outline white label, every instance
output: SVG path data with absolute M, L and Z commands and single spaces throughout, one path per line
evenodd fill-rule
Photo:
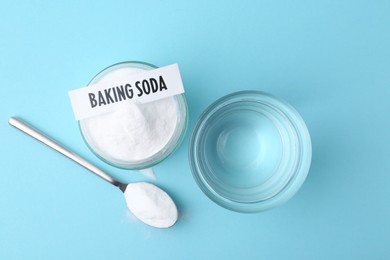
M 131 102 L 137 100 L 138 102 L 145 103 L 184 93 L 183 85 L 178 66 L 177 64 L 171 65 L 159 68 L 121 77 L 113 82 L 102 84 L 97 83 L 89 86 L 74 90 L 68 92 L 76 120 L 78 120 L 112 111 L 120 104 L 126 102 Z

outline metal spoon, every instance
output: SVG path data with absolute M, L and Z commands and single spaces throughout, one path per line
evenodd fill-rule
M 167 228 L 172 226 L 176 223 L 178 214 L 177 209 L 173 201 L 166 192 L 154 185 L 149 183 L 141 182 L 125 184 L 120 182 L 87 161 L 75 153 L 66 148 L 44 134 L 21 119 L 12 116 L 9 120 L 9 124 L 46 145 L 77 163 L 106 181 L 119 188 L 125 194 L 125 198 L 130 211 L 132 211 L 134 215 L 144 223 L 154 227 L 163 228 Z M 130 196 L 126 196 L 126 190 L 130 190 L 139 189 L 146 186 L 152 188 L 153 196 L 158 195 L 165 197 L 165 205 L 171 209 L 168 217 L 166 212 L 163 212 L 159 215 L 158 205 L 150 209 L 152 216 L 149 214 L 148 218 L 144 218 L 145 212 L 146 209 L 142 209 L 142 214 L 139 214 L 138 210 L 131 209 L 131 205 L 136 204 L 144 200 L 151 200 L 147 196 L 149 194 L 143 194 L 144 197 L 131 198 Z M 163 218 L 159 222 L 159 218 Z M 158 214 L 155 216 L 152 214 Z

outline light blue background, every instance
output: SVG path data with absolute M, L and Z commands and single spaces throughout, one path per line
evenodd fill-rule
M 287 1 L 4 1 L 0 2 L 0 159 L 0 259 L 351 259 L 390 259 L 390 1 Z M 84 144 L 73 116 L 67 94 L 69 90 L 84 86 L 97 72 L 109 65 L 126 60 L 141 60 L 160 66 L 176 63 L 180 66 L 190 113 L 189 129 L 182 145 L 174 155 L 155 168 L 159 185 L 167 190 L 176 200 L 181 212 L 181 219 L 173 228 L 166 230 L 153 229 L 134 220 L 127 214 L 125 203 L 119 191 L 75 164 L 7 125 L 8 117 L 17 115 L 27 120 L 123 181 L 145 181 L 142 175 L 110 167 L 97 159 Z M 187 158 L 189 134 L 201 112 L 212 102 L 225 94 L 246 89 L 266 91 L 283 98 L 295 106 L 305 120 L 312 136 L 313 150 L 312 166 L 307 180 L 295 197 L 282 207 L 264 213 L 247 215 L 228 211 L 216 205 L 203 195 L 191 175 Z

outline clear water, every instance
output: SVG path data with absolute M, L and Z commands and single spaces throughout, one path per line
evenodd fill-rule
M 249 188 L 259 186 L 268 180 L 276 170 L 282 157 L 282 141 L 278 129 L 270 118 L 257 111 L 249 109 L 240 109 L 225 113 L 223 116 L 217 115 L 217 117 L 210 118 L 207 132 L 204 135 L 206 147 L 205 152 L 205 158 L 207 158 L 207 165 L 214 174 L 215 181 L 237 188 Z
M 243 91 L 228 95 L 216 101 L 203 113 L 194 129 L 191 137 L 189 155 L 191 168 L 195 179 L 202 190 L 209 198 L 220 205 L 229 209 L 241 212 L 257 212 L 272 208 L 283 203 L 293 196 L 302 184 L 309 170 L 311 157 L 311 146 L 310 137 L 303 120 L 295 110 L 285 102 L 266 93 L 257 91 Z

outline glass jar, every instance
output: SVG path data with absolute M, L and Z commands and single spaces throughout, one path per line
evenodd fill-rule
M 194 177 L 201 190 L 212 200 L 221 206 L 234 211 L 243 212 L 258 212 L 275 207 L 285 202 L 295 194 L 303 183 L 308 173 L 311 161 L 311 142 L 308 130 L 302 118 L 294 108 L 284 101 L 266 93 L 257 91 L 243 91 L 228 95 L 216 101 L 203 112 L 192 132 L 189 148 L 189 157 L 191 169 Z
M 92 152 L 104 161 L 116 167 L 135 170 L 144 169 L 149 168 L 167 158 L 179 145 L 183 138 L 187 124 L 188 111 L 184 94 L 182 94 L 143 104 L 133 101 L 124 102 L 112 112 L 84 119 L 79 121 L 80 130 L 85 142 Z M 115 64 L 105 69 L 96 75 L 87 86 L 93 87 L 96 83 L 103 84 L 108 83 L 117 77 L 134 74 L 146 70 L 156 69 L 156 66 L 142 62 L 132 61 Z

